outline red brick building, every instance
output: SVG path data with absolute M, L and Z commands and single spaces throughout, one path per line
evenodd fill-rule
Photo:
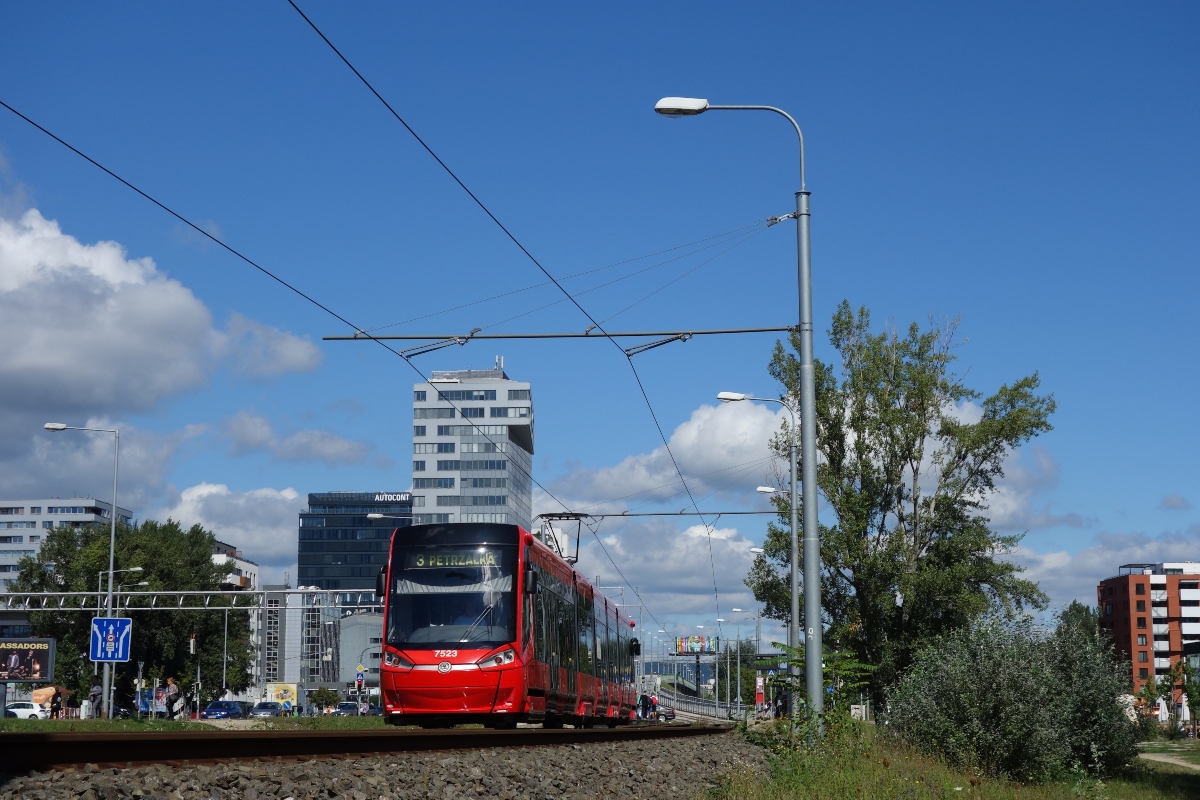
M 1112 636 L 1116 650 L 1131 662 L 1133 692 L 1139 691 L 1152 673 L 1160 680 L 1181 657 L 1200 654 L 1200 562 L 1175 562 L 1154 564 L 1128 564 L 1120 566 L 1118 575 L 1101 581 L 1097 590 L 1101 626 Z

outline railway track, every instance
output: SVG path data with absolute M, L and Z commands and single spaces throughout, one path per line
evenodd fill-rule
M 0 733 L 0 771 L 16 773 L 83 767 L 91 763 L 98 768 L 126 768 L 155 764 L 182 766 L 253 760 L 302 760 L 316 758 L 358 757 L 408 752 L 597 743 L 717 735 L 731 730 L 723 726 L 638 725 L 618 728 L 556 729 L 531 728 L 503 731 L 484 729 L 415 730 L 260 731 L 160 732 Z

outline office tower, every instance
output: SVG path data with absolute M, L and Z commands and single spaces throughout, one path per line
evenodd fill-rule
M 517 524 L 528 530 L 532 522 L 532 457 L 534 449 L 533 416 L 530 383 L 510 380 L 504 371 L 503 358 L 497 356 L 495 368 L 484 370 L 434 371 L 428 383 L 414 383 L 413 494 L 414 523 L 455 522 L 491 522 Z

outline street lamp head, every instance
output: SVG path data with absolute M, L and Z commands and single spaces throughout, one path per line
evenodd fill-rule
M 367 519 L 374 520 L 383 519 L 384 515 L 380 513 L 367 513 Z
M 719 623 L 724 623 L 726 620 L 723 618 L 718 618 L 715 620 Z
M 742 401 L 747 399 L 747 395 L 743 393 L 729 392 L 723 392 L 718 392 L 717 399 L 722 402 L 733 402 Z
M 758 547 L 752 547 L 749 551 L 753 554 L 761 554 L 765 552 L 764 548 Z
M 742 612 L 743 610 L 739 608 L 732 608 L 734 609 L 730 609 L 734 612 Z
M 143 568 L 139 566 L 137 567 L 129 568 L 124 571 L 133 572 L 142 572 Z
M 655 106 L 656 113 L 670 117 L 694 116 L 702 113 L 710 108 L 707 99 L 675 97 L 666 97 L 659 100 Z
M 66 430 L 68 426 L 64 423 L 47 423 L 43 426 L 45 430 L 55 432 L 60 432 Z
M 760 486 L 756 488 L 756 492 L 764 494 L 773 494 L 778 492 L 777 488 L 766 486 Z

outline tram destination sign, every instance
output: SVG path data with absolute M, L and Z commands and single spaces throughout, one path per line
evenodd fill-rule
M 501 563 L 501 550 L 485 548 L 463 548 L 461 549 L 443 549 L 411 552 L 406 555 L 405 568 L 412 569 L 467 567 L 499 567 Z
M 56 645 L 56 639 L 13 639 L 5 638 L 0 640 L 0 681 L 15 682 L 40 682 L 53 680 Z

